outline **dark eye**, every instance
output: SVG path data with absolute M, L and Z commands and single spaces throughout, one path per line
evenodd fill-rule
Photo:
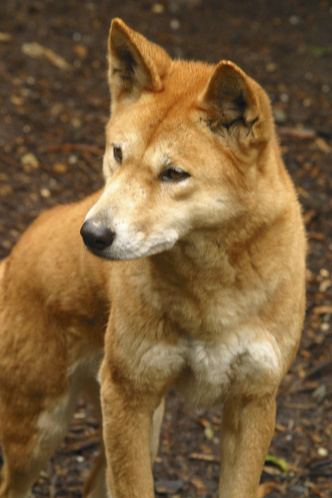
M 169 181 L 178 182 L 183 180 L 189 177 L 189 173 L 186 172 L 180 169 L 172 168 L 170 168 L 163 172 L 161 179 L 164 181 Z
M 121 164 L 122 162 L 123 156 L 121 147 L 115 146 L 113 148 L 113 152 L 115 160 Z

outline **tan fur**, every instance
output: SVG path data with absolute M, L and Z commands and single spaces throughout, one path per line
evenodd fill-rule
M 34 222 L 3 265 L 0 317 L 0 432 L 6 459 L 2 472 L 0 497 L 25 497 L 45 460 L 63 437 L 78 391 L 87 384 L 97 393 L 95 378 L 103 348 L 105 330 L 105 353 L 100 373 L 108 487 L 112 498 L 149 498 L 154 496 L 151 463 L 156 453 L 165 392 L 174 385 L 194 405 L 210 406 L 224 401 L 221 454 L 220 497 L 255 497 L 263 464 L 275 425 L 275 394 L 297 351 L 304 316 L 305 234 L 295 190 L 283 164 L 276 139 L 269 101 L 261 87 L 230 61 L 222 61 L 217 65 L 171 60 L 164 51 L 127 27 L 120 19 L 112 22 L 109 53 L 112 117 L 106 129 L 106 149 L 104 159 L 105 191 L 71 206 L 57 208 Z M 104 496 L 102 464 L 86 488 L 87 496 Z M 79 230 L 85 217 L 82 233 L 86 246 L 100 258 L 91 255 L 79 241 Z

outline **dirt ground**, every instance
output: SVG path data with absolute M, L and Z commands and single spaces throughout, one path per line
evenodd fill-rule
M 332 2 L 311 0 L 162 0 L 158 1 L 146 0 L 1 0 L 0 9 L 0 257 L 6 256 L 25 228 L 39 212 L 56 204 L 79 199 L 102 185 L 101 162 L 104 144 L 104 129 L 109 109 L 109 96 L 106 78 L 106 52 L 108 31 L 111 18 L 117 15 L 152 40 L 164 46 L 172 56 L 199 59 L 215 62 L 222 58 L 233 60 L 263 85 L 271 97 L 284 158 L 296 185 L 306 221 L 309 242 L 307 315 L 300 350 L 295 362 L 280 388 L 275 436 L 269 451 L 270 461 L 265 464 L 260 491 L 260 497 L 332 497 L 332 333 L 332 166 Z M 167 408 L 162 430 L 160 454 L 154 468 L 157 496 L 190 497 L 212 497 L 217 495 L 220 408 L 206 412 L 190 410 L 174 392 L 167 398 Z M 66 440 L 46 467 L 34 489 L 35 497 L 81 497 L 82 483 L 98 452 L 98 429 L 89 406 L 82 399 Z

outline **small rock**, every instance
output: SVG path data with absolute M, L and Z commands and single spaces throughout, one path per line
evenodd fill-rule
M 281 124 L 285 124 L 283 123 L 287 122 L 288 117 L 285 111 L 281 109 L 274 109 L 273 111 L 273 115 L 276 123 Z
M 68 163 L 71 165 L 76 164 L 78 160 L 77 156 L 75 154 L 71 154 L 68 159 Z
M 51 195 L 51 193 L 49 189 L 45 188 L 41 188 L 40 191 L 41 196 L 45 198 L 49 198 Z
M 81 120 L 79 118 L 75 117 L 73 117 L 71 121 L 72 126 L 77 129 L 81 128 L 82 124 Z
M 330 327 L 329 323 L 323 323 L 322 325 L 321 323 L 320 330 L 323 332 L 328 332 L 330 328 Z
M 286 93 L 284 92 L 280 94 L 280 98 L 281 102 L 286 103 L 290 102 L 289 101 L 289 95 Z
M 30 153 L 25 153 L 21 158 L 21 163 L 25 166 L 29 166 L 35 169 L 38 169 L 40 165 L 40 164 L 37 158 L 34 154 Z
M 266 71 L 270 73 L 275 71 L 276 69 L 277 71 L 278 65 L 275 63 L 271 62 L 266 65 Z
M 180 21 L 177 19 L 172 19 L 170 23 L 170 28 L 173 30 L 178 30 L 180 27 Z
M 24 104 L 24 99 L 21 97 L 14 95 L 13 94 L 10 98 L 11 103 L 16 106 L 20 106 Z
M 300 22 L 300 18 L 298 16 L 294 15 L 293 15 L 289 17 L 289 23 L 294 26 L 299 24 Z
M 75 53 L 80 59 L 84 59 L 87 57 L 88 53 L 88 49 L 85 45 L 81 44 L 76 44 L 73 49 Z
M 162 4 L 158 3 L 157 3 L 152 6 L 152 12 L 156 14 L 160 14 L 164 13 L 165 9 L 165 8 Z
M 320 447 L 319 447 L 317 451 L 318 455 L 321 457 L 327 457 L 328 455 L 328 450 L 326 448 Z

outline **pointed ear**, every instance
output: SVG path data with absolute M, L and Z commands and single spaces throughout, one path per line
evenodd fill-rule
M 218 131 L 225 135 L 235 137 L 239 145 L 243 145 L 252 146 L 268 139 L 272 132 L 273 122 L 269 101 L 267 96 L 259 84 L 250 78 L 238 67 L 234 63 L 227 61 L 221 61 L 217 66 L 205 90 L 201 99 L 201 104 L 208 114 L 208 122 L 212 131 L 217 133 Z
M 144 37 L 131 29 L 120 19 L 117 18 L 112 21 L 109 38 L 109 81 L 112 98 L 112 105 L 124 100 L 131 101 L 137 100 L 143 91 L 159 92 L 163 90 L 163 80 L 167 73 L 171 62 L 171 60 L 165 51 L 160 47 L 150 42 Z

